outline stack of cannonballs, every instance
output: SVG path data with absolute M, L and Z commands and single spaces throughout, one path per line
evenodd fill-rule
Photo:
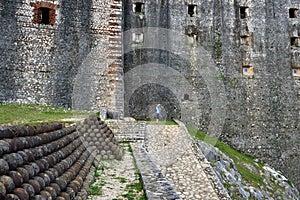
M 92 149 L 88 150 L 79 132 L 77 131 L 75 126 L 65 127 L 57 123 L 52 124 L 33 126 L 26 126 L 0 127 L 0 200 L 47 200 L 51 199 L 62 200 L 71 200 L 69 199 L 80 200 L 87 199 L 89 192 L 89 186 L 93 178 L 95 170 L 93 166 L 94 157 Z
M 115 138 L 113 133 L 108 126 L 95 115 L 90 116 L 84 120 L 77 123 L 77 130 L 82 134 L 83 134 L 85 139 L 91 147 L 96 147 L 98 151 L 98 155 L 99 155 L 101 159 L 115 159 L 120 160 L 122 157 L 122 153 L 121 149 L 118 144 L 117 140 Z

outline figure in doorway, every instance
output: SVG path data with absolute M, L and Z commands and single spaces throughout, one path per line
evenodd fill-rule
M 161 117 L 161 105 L 159 104 L 157 104 L 156 109 L 156 123 L 158 123 L 158 122 Z

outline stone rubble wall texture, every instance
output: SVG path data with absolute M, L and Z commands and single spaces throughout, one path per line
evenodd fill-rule
M 92 115 L 82 121 L 78 122 L 76 126 L 78 131 L 83 135 L 89 146 L 94 148 L 97 149 L 97 153 L 100 159 L 115 159 L 120 160 L 122 157 L 122 153 L 123 153 L 111 129 L 102 121 L 98 119 L 96 115 Z
M 143 49 L 143 45 L 147 45 L 147 39 L 139 43 L 128 43 L 124 45 L 132 45 L 132 51 L 124 54 L 125 89 L 125 113 L 137 118 L 148 117 L 155 110 L 153 105 L 160 102 L 165 109 L 165 113 L 173 113 L 167 117 L 179 117 L 187 124 L 209 132 L 214 135 L 220 135 L 221 139 L 235 148 L 253 156 L 269 164 L 276 169 L 281 171 L 300 188 L 299 169 L 296 164 L 300 162 L 299 149 L 300 144 L 299 131 L 299 86 L 297 82 L 297 77 L 292 77 L 291 67 L 299 67 L 298 47 L 291 47 L 291 37 L 298 37 L 299 27 L 299 10 L 297 18 L 289 18 L 289 8 L 299 9 L 300 1 L 285 1 L 281 0 L 269 1 L 250 0 L 246 1 L 223 1 L 219 0 L 207 1 L 173 1 L 169 3 L 165 1 L 137 1 L 144 3 L 144 13 L 134 13 L 132 8 L 135 1 L 124 0 L 124 30 L 128 32 L 137 28 L 145 31 L 147 27 L 157 27 L 170 29 L 178 33 L 194 34 L 194 43 L 190 43 L 193 38 L 187 36 L 185 44 L 178 42 L 168 53 L 163 49 Z M 225 89 L 221 96 L 227 96 L 223 104 L 226 109 L 226 114 L 222 113 L 222 107 L 213 107 L 213 103 L 219 96 L 213 96 L 213 90 L 206 77 L 195 72 L 193 60 L 202 55 L 189 53 L 200 49 L 204 49 L 214 61 L 215 74 L 208 74 L 221 82 Z M 220 133 L 209 129 L 210 125 L 217 126 L 221 124 L 210 124 L 216 116 L 224 118 L 223 129 Z M 243 75 L 242 66 L 250 66 L 254 68 L 254 75 L 250 76 Z M 196 5 L 196 17 L 190 17 L 187 13 L 189 3 Z M 187 88 L 192 86 L 192 90 L 185 92 L 191 99 L 186 99 L 184 94 L 177 92 L 178 88 Z M 240 7 L 246 7 L 249 14 L 245 19 L 241 19 L 240 12 Z M 197 65 L 205 66 L 205 60 L 198 60 Z M 213 110 L 220 110 L 219 115 L 213 115 Z M 173 107 L 179 108 L 179 113 L 174 112 Z M 189 52 L 182 51 L 184 44 Z M 181 81 L 183 76 L 188 82 Z M 157 40 L 165 36 L 159 35 Z M 166 71 L 167 67 L 173 69 Z M 176 70 L 180 75 L 172 71 Z M 153 91 L 154 86 L 158 89 Z
M 77 131 L 75 126 L 65 127 L 58 123 L 34 126 L 23 126 L 1 127 L 0 132 L 0 199 L 19 199 L 23 200 L 36 199 L 55 199 L 59 200 L 68 199 L 75 199 L 82 200 L 86 199 L 89 193 L 89 186 L 93 179 L 95 168 L 92 166 L 95 156 L 92 149 L 87 149 L 81 134 Z
M 204 1 L 180 0 L 168 1 L 141 0 L 144 14 L 133 13 L 133 4 L 136 0 L 130 1 L 104 0 L 85 0 L 81 1 L 61 0 L 51 1 L 56 9 L 55 21 L 54 25 L 33 24 L 34 3 L 50 1 L 11 0 L 0 2 L 0 84 L 0 102 L 11 102 L 48 104 L 75 108 L 96 110 L 106 107 L 128 114 L 133 113 L 134 117 L 144 117 L 152 114 L 154 104 L 160 102 L 165 109 L 165 116 L 179 118 L 188 124 L 217 135 L 210 127 L 219 126 L 211 123 L 218 115 L 213 115 L 213 111 L 220 109 L 212 106 L 216 98 L 213 92 L 217 87 L 208 86 L 207 77 L 198 73 L 194 66 L 202 66 L 204 71 L 207 60 L 198 58 L 207 57 L 215 62 L 210 68 L 215 68 L 216 72 L 207 74 L 222 82 L 226 90 L 220 96 L 225 95 L 227 100 L 223 105 L 227 112 L 219 114 L 225 121 L 222 132 L 221 139 L 237 149 L 250 154 L 268 163 L 275 168 L 280 170 L 300 188 L 300 169 L 295 165 L 300 162 L 299 149 L 299 86 L 296 79 L 291 76 L 291 67 L 299 67 L 299 47 L 291 47 L 291 37 L 299 37 L 299 18 L 289 18 L 289 8 L 300 8 L 300 0 L 269 0 L 263 1 L 257 0 L 225 1 L 218 0 Z M 122 30 L 128 31 L 136 27 L 145 31 L 145 27 L 165 28 L 180 33 L 189 35 L 185 41 L 175 41 L 170 51 L 159 49 L 143 49 L 141 41 L 132 45 L 135 50 L 122 54 L 122 50 L 129 43 L 122 47 Z M 151 65 L 146 71 L 139 70 L 139 65 L 151 63 L 166 66 L 162 72 L 176 76 L 163 76 L 159 79 L 155 79 L 159 72 Z M 250 66 L 254 68 L 254 76 L 242 76 L 242 66 Z M 188 15 L 188 4 L 196 5 L 195 18 Z M 240 15 L 240 7 L 248 8 L 248 16 L 242 20 Z M 164 36 L 160 35 L 155 38 L 158 43 L 163 42 Z M 149 94 L 151 98 L 143 99 L 145 94 Z M 141 76 L 139 83 L 136 78 Z
M 29 0 L 0 1 L 0 20 L 1 24 L 0 49 L 0 83 L 0 102 L 34 103 L 44 104 L 81 109 L 98 109 L 102 107 L 111 107 L 121 112 L 123 108 L 122 85 L 121 34 L 121 15 L 122 6 L 119 0 L 110 1 L 86 0 L 82 1 L 64 0 L 45 1 Z M 48 8 L 55 8 L 55 15 L 50 13 L 51 21 L 55 16 L 55 23 L 47 25 L 37 23 L 36 15 L 37 5 L 44 7 L 49 4 Z M 121 91 L 117 94 L 115 90 Z

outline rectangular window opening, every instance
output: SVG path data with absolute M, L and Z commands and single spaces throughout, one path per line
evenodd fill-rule
M 254 68 L 251 66 L 245 65 L 247 66 L 243 66 L 242 69 L 242 75 L 245 76 L 250 76 L 254 75 Z
M 241 39 L 241 45 L 244 45 L 251 46 L 252 41 L 252 37 L 247 35 L 244 35 L 240 37 Z
M 133 43 L 143 43 L 144 39 L 144 37 L 143 33 L 133 33 L 132 35 L 132 39 Z
M 298 9 L 294 8 L 290 8 L 289 11 L 289 18 L 297 18 L 297 13 Z
M 50 24 L 50 10 L 51 9 L 42 7 L 40 8 L 41 12 L 41 23 L 44 24 Z
M 248 10 L 249 12 L 249 8 L 247 7 L 242 6 L 241 8 L 240 6 L 240 18 L 243 19 L 248 17 L 249 15 Z
M 290 41 L 290 45 L 296 47 L 294 46 L 298 46 L 298 37 L 291 37 Z
M 300 68 L 293 67 L 292 70 L 292 76 L 295 77 L 300 77 Z
M 133 9 L 135 13 L 142 13 L 143 11 L 143 4 L 145 3 L 140 2 L 136 2 L 136 4 L 135 2 L 133 6 L 135 7 Z
M 196 15 L 196 11 L 197 5 L 191 4 L 192 5 L 188 5 L 188 15 L 191 17 L 195 17 Z

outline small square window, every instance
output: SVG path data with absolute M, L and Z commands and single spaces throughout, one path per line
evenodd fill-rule
M 254 68 L 251 66 L 243 66 L 242 74 L 245 76 L 250 76 L 254 75 Z
M 143 7 L 144 7 L 144 3 L 140 2 L 137 2 L 133 4 L 133 11 L 136 13 L 143 13 L 144 12 Z
M 50 24 L 50 9 L 48 8 L 41 7 L 40 9 L 41 17 L 40 15 L 41 19 L 41 24 Z
M 197 5 L 191 4 L 192 5 L 188 5 L 188 15 L 191 17 L 195 17 L 196 15 L 196 11 Z
M 240 9 L 240 18 L 243 19 L 248 17 L 249 15 L 249 8 L 247 7 L 241 6 Z
M 298 9 L 294 8 L 290 8 L 289 11 L 289 18 L 297 18 L 297 13 Z
M 299 44 L 298 37 L 291 37 L 290 44 L 290 45 L 296 47 L 294 46 L 299 46 Z
M 132 35 L 132 39 L 133 43 L 141 43 L 145 40 L 144 39 L 143 33 L 133 33 Z

